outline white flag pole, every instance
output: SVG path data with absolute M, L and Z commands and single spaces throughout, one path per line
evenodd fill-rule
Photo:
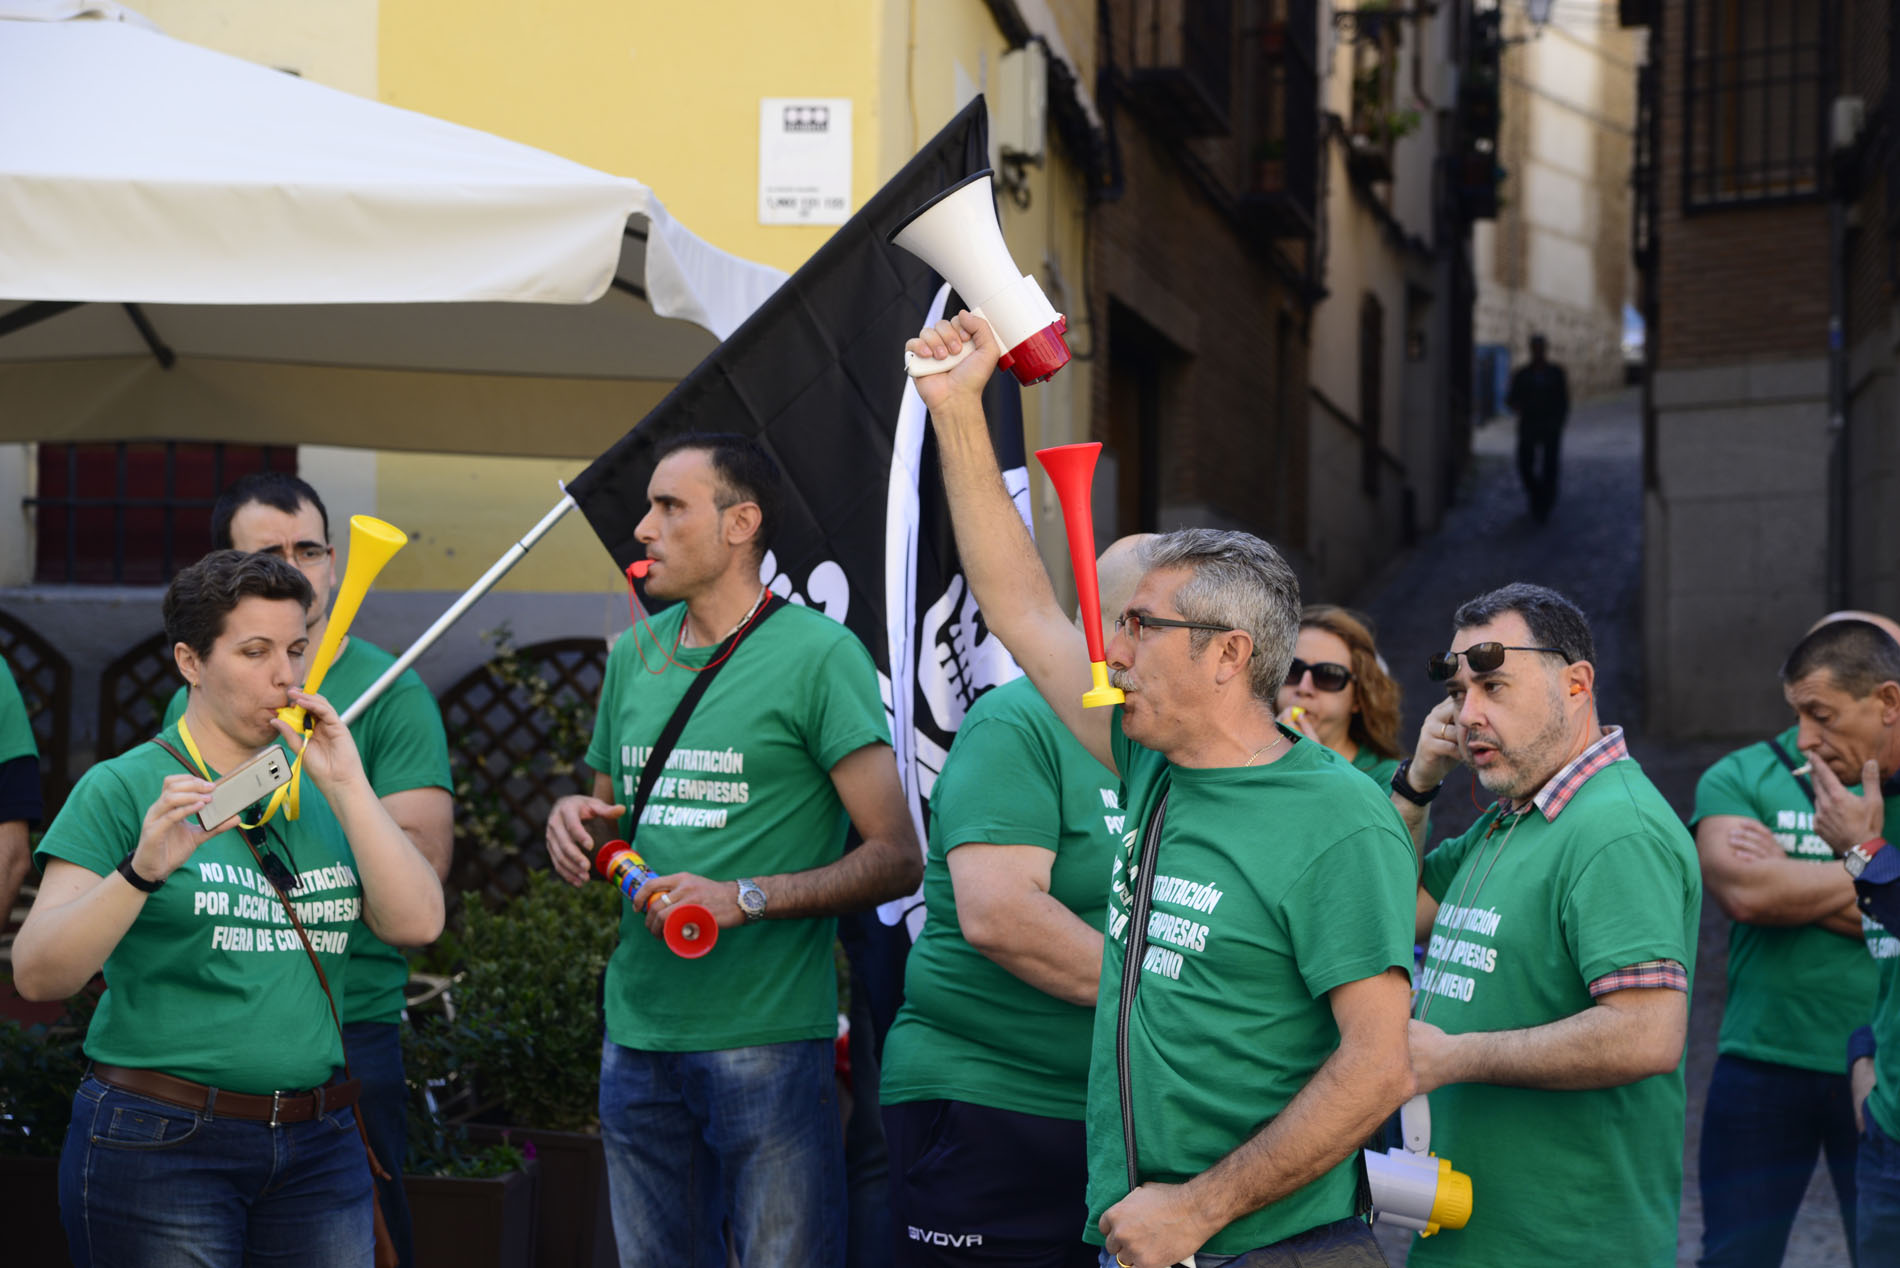
M 506 574 L 576 504 L 562 484 L 564 498 L 500 558 L 429 627 L 340 717 L 346 726 L 351 724 L 452 626 Z

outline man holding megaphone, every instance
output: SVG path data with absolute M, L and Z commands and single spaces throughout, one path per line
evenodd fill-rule
M 1115 707 L 1085 708 L 1084 695 L 1099 700 L 1084 634 L 1070 625 L 1001 479 L 980 401 L 1000 351 L 988 325 L 966 313 L 909 341 L 913 356 L 939 360 L 973 348 L 953 369 L 915 380 L 935 426 L 961 559 L 984 616 L 1076 739 L 1125 783 L 1126 835 L 1114 854 L 1086 1105 L 1089 1241 L 1104 1247 L 1101 1263 L 1125 1268 L 1312 1263 L 1371 1267 L 1385 1262 L 1358 1212 L 1359 1146 L 1414 1089 L 1406 1042 L 1417 855 L 1382 790 L 1334 752 L 1276 724 L 1275 698 L 1293 657 L 1301 609 L 1297 578 L 1272 546 L 1246 533 L 1191 529 L 1155 536 L 1144 553 L 1145 571 L 1105 648 L 1106 671 L 1126 699 Z
M 359 1110 L 374 1150 L 393 1178 L 378 1181 L 378 1199 L 402 1264 L 411 1262 L 410 1223 L 401 1177 L 406 1150 L 406 1094 L 399 1028 L 409 967 L 402 953 L 363 930 L 352 942 L 340 1003 L 347 1060 L 363 1087 Z M 443 723 L 432 693 L 411 668 L 349 726 L 371 785 L 386 811 L 441 878 L 446 881 L 453 853 L 453 784 Z M 297 567 L 314 591 L 307 634 L 311 650 L 323 643 L 331 621 L 331 603 L 338 590 L 335 546 L 330 542 L 328 511 L 314 487 L 288 472 L 266 471 L 243 476 L 223 491 L 212 509 L 213 548 L 271 554 Z M 346 634 L 322 682 L 321 693 L 341 715 L 395 660 L 389 652 L 354 634 Z M 173 724 L 186 711 L 186 691 L 181 687 L 168 708 L 164 723 Z

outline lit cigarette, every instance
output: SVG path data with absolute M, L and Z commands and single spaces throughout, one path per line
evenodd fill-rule
M 1805 777 L 1811 775 L 1813 766 L 1812 760 L 1791 771 L 1792 775 L 1796 777 Z

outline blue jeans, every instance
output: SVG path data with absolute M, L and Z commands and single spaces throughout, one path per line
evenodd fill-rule
M 353 1023 L 343 1026 L 345 1054 L 352 1075 L 359 1080 L 363 1088 L 357 1111 L 362 1117 L 372 1149 L 392 1179 L 375 1181 L 378 1198 L 390 1236 L 399 1256 L 401 1268 L 411 1268 L 413 1261 L 411 1222 L 402 1179 L 406 1157 L 406 1089 L 398 1023 Z
M 273 1268 L 363 1268 L 373 1257 L 371 1180 L 352 1110 L 341 1109 L 309 1122 L 275 1127 L 251 1120 L 209 1117 L 107 1086 L 88 1076 L 75 1094 L 72 1117 L 59 1163 L 60 1213 L 76 1268 L 207 1268 L 269 1265 Z
M 1311 1229 L 1277 1243 L 1235 1255 L 1201 1253 L 1192 1260 L 1195 1268 L 1387 1268 L 1386 1262 L 1369 1225 L 1364 1220 L 1350 1217 Z M 1100 1268 L 1116 1268 L 1118 1259 L 1104 1249 L 1100 1255 Z
M 648 1052 L 621 1047 L 608 1038 L 603 1044 L 599 1107 L 611 1192 L 613 1222 L 623 1268 L 725 1268 L 721 1226 L 729 1222 L 739 1260 L 746 1264 L 842 1268 L 845 1253 L 846 1209 L 842 1134 L 836 1093 L 833 1042 L 819 1039 L 706 1052 Z
M 1865 1113 L 1866 1128 L 1861 1137 L 1858 1172 L 1858 1203 L 1856 1236 L 1859 1268 L 1900 1268 L 1900 1143 L 1887 1135 L 1875 1121 L 1871 1113 Z
M 1702 1268 L 1776 1268 L 1780 1262 L 1818 1157 L 1825 1157 L 1851 1243 L 1855 1220 L 1855 1155 L 1857 1144 L 1846 1075 L 1812 1071 L 1725 1054 L 1717 1058 L 1709 1086 L 1700 1145 L 1700 1187 L 1704 1212 Z

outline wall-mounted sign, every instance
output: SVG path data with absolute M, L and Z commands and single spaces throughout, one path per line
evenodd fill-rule
M 766 225 L 791 224 L 844 224 L 851 211 L 852 157 L 852 102 L 845 98 L 823 99 L 765 98 L 761 100 L 759 160 L 759 223 Z

